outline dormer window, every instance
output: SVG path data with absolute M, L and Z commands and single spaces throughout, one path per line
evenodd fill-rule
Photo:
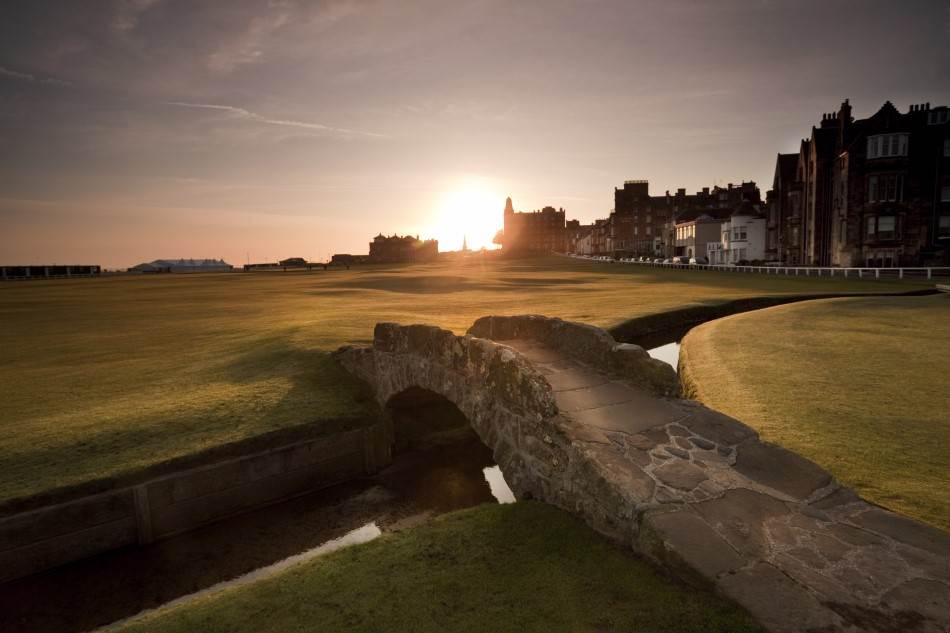
M 877 158 L 907 156 L 908 138 L 908 134 L 884 134 L 867 137 L 867 158 L 872 159 Z
M 950 110 L 943 108 L 944 109 L 933 110 L 928 113 L 928 125 L 940 125 L 946 123 L 950 118 Z

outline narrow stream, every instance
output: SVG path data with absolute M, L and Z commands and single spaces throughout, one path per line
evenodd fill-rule
M 365 542 L 387 532 L 403 530 L 444 513 L 484 503 L 509 503 L 515 500 L 489 450 L 473 434 L 462 442 L 399 455 L 392 465 L 374 477 L 351 481 L 219 522 L 167 540 L 142 547 L 125 548 L 0 585 L 0 631 L 59 633 L 88 631 L 173 602 L 184 602 L 227 586 L 252 582 L 291 565 L 352 544 Z
M 637 338 L 631 342 L 636 344 L 646 349 L 650 356 L 667 363 L 678 371 L 678 363 L 680 348 L 680 342 L 687 332 L 695 326 L 694 324 L 656 333 Z

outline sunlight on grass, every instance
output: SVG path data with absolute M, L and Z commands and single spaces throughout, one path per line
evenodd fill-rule
M 488 314 L 540 313 L 609 327 L 629 318 L 700 303 L 714 303 L 749 296 L 826 292 L 892 291 L 909 287 L 899 284 L 664 270 L 553 258 L 530 260 L 386 267 L 368 266 L 325 272 L 140 276 L 6 284 L 0 286 L 0 355 L 0 460 L 0 502 L 88 479 L 112 476 L 206 447 L 281 428 L 327 419 L 366 416 L 374 411 L 368 402 L 356 400 L 361 386 L 333 363 L 327 354 L 342 344 L 368 342 L 377 321 L 434 323 L 462 334 L 476 318 Z

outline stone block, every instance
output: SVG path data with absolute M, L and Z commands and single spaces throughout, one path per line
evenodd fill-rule
M 787 514 L 789 510 L 784 503 L 772 497 L 746 489 L 730 489 L 720 498 L 701 502 L 694 505 L 695 510 L 701 516 L 738 551 L 750 557 L 765 557 L 771 552 L 766 530 L 766 521 Z
M 734 445 L 756 436 L 755 431 L 733 418 L 699 405 L 688 407 L 689 417 L 679 423 L 689 428 L 693 434 L 703 437 L 717 444 L 724 445 Z
M 734 468 L 741 474 L 758 483 L 767 486 L 799 500 L 807 499 L 812 493 L 832 482 L 831 475 L 814 463 L 794 453 L 778 446 L 753 439 L 745 442 L 738 447 L 738 452 Z
M 747 559 L 738 553 L 701 518 L 689 509 L 671 512 L 648 514 L 644 519 L 640 542 L 641 550 L 665 566 L 685 571 L 687 577 L 696 572 L 704 581 L 714 581 L 721 574 L 739 569 L 747 563 Z
M 950 534 L 924 524 L 879 508 L 873 508 L 851 518 L 852 522 L 863 528 L 883 534 L 901 543 L 922 549 L 943 557 L 950 557 Z
M 708 479 L 706 473 L 699 467 L 689 462 L 682 459 L 675 459 L 667 462 L 654 469 L 653 474 L 663 483 L 670 487 L 685 491 L 691 491 L 700 484 Z
M 723 592 L 744 607 L 763 625 L 773 633 L 800 633 L 804 631 L 829 632 L 845 630 L 840 616 L 824 606 L 807 590 L 771 565 L 759 562 L 751 567 L 723 577 L 719 582 Z

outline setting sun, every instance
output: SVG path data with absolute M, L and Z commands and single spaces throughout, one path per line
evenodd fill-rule
M 482 180 L 466 180 L 448 189 L 440 195 L 436 203 L 430 229 L 434 237 L 439 240 L 440 250 L 461 250 L 464 239 L 471 250 L 498 248 L 491 242 L 497 232 L 502 229 L 505 195 L 496 190 L 489 182 Z

